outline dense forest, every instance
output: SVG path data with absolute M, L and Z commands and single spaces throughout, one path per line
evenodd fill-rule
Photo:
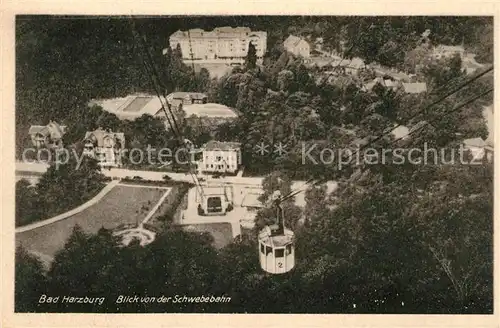
M 494 85 L 490 73 L 424 113 L 425 106 L 468 78 L 461 68 L 460 57 L 424 62 L 419 77 L 428 84 L 429 92 L 423 95 L 401 94 L 379 85 L 366 92 L 361 85 L 373 78 L 368 71 L 355 78 L 341 75 L 332 82 L 315 80 L 316 71 L 282 49 L 280 43 L 290 33 L 312 38 L 323 37 L 326 45 L 348 57 L 354 56 L 396 67 L 420 60 L 417 55 L 409 60 L 408 53 L 420 46 L 420 34 L 429 29 L 432 44 L 462 44 L 476 55 L 478 62 L 492 62 L 492 18 L 479 17 L 227 17 L 188 17 L 137 18 L 137 29 L 145 36 L 167 90 L 205 91 L 211 100 L 238 109 L 242 114 L 239 120 L 211 131 L 217 140 L 240 140 L 244 146 L 244 165 L 254 174 L 265 175 L 263 203 L 277 185 L 285 193 L 290 191 L 292 179 L 323 178 L 338 180 L 341 191 L 327 196 L 324 184 L 307 189 L 305 210 L 297 207 L 291 201 L 284 206 L 288 224 L 296 233 L 297 266 L 292 272 L 279 276 L 268 275 L 259 270 L 256 231 L 270 219 L 267 208 L 257 214 L 257 227 L 221 250 L 213 248 L 210 236 L 181 230 L 168 224 L 151 245 L 121 248 L 110 232 L 102 229 L 97 235 L 87 235 L 77 227 L 46 273 L 39 261 L 20 248 L 16 254 L 16 312 L 146 312 L 381 313 L 492 313 L 493 307 L 493 167 L 491 163 L 470 166 L 452 162 L 442 165 L 368 165 L 339 171 L 336 165 L 300 165 L 302 142 L 340 149 L 373 137 L 398 123 L 413 128 L 427 124 L 419 133 L 396 144 L 409 149 L 427 144 L 456 150 L 463 138 L 488 136 L 480 109 L 493 101 L 490 94 L 448 116 L 442 114 Z M 88 109 L 89 99 L 122 96 L 135 91 L 153 92 L 127 17 L 66 19 L 59 17 L 18 17 L 16 29 L 16 131 L 18 151 L 24 146 L 28 125 L 55 119 L 69 126 L 67 144 L 76 144 L 86 130 L 101 126 L 123 130 L 134 147 L 166 145 L 173 138 L 159 120 L 145 116 L 133 122 L 124 122 L 96 107 Z M 196 72 L 182 63 L 177 49 L 161 54 L 168 45 L 168 36 L 176 30 L 197 27 L 207 29 L 226 25 L 241 25 L 268 31 L 268 54 L 262 66 L 254 65 L 250 55 L 243 67 L 237 67 L 219 79 L 210 79 L 205 71 Z M 229 304 L 115 304 L 119 294 L 152 296 L 171 295 L 208 295 L 232 297 Z M 81 176 L 69 170 L 62 179 L 53 170 L 42 180 L 51 193 L 44 200 L 55 214 L 61 208 L 53 201 L 59 194 L 50 181 L 63 181 L 71 203 L 77 198 L 71 191 L 72 181 L 82 181 L 88 196 L 100 185 L 99 175 L 91 168 L 94 184 L 89 186 Z M 107 296 L 103 306 L 60 304 L 56 307 L 36 302 L 41 293 L 82 296 Z M 254 146 L 261 141 L 288 144 L 288 157 L 254 156 Z M 25 202 L 46 191 L 20 183 L 16 195 L 19 211 L 36 210 Z M 198 144 L 210 137 L 206 132 L 183 127 L 183 133 Z M 372 146 L 379 149 L 394 143 L 394 138 L 389 135 Z M 42 213 L 15 213 L 31 222 Z

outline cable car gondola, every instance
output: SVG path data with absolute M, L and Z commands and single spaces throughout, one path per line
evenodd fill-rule
M 272 274 L 282 274 L 291 271 L 295 265 L 294 232 L 284 227 L 284 219 L 283 210 L 281 206 L 281 195 L 279 191 L 276 191 L 273 195 L 273 203 L 276 210 L 276 223 L 265 227 L 261 230 L 258 237 L 259 245 L 259 257 L 261 268 L 265 271 Z

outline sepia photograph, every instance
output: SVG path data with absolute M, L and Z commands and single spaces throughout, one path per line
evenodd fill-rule
M 18 14 L 15 23 L 15 217 L 2 219 L 15 221 L 13 302 L 15 313 L 135 313 L 358 314 L 493 314 L 494 68 L 494 16 L 188 15 L 131 16 Z

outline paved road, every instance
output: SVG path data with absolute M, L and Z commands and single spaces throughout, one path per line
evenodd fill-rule
M 146 180 L 163 181 L 163 177 L 167 175 L 174 180 L 179 181 L 194 182 L 191 174 L 182 173 L 150 171 L 134 170 L 118 168 L 111 168 L 110 170 L 106 169 L 103 170 L 103 174 L 108 177 L 118 179 L 127 177 L 131 178 L 138 176 Z M 263 179 L 263 177 L 247 177 L 229 176 L 217 178 L 213 178 L 210 176 L 202 175 L 198 175 L 199 178 L 204 178 L 203 185 L 226 184 L 246 186 L 250 188 L 261 188 Z M 31 172 L 42 173 L 46 171 L 48 167 L 48 164 L 39 163 L 16 162 L 16 171 L 21 172 Z M 305 181 L 297 180 L 292 182 L 292 190 L 304 190 L 307 186 Z M 300 206 L 305 206 L 304 194 L 303 192 L 296 195 L 296 204 Z M 327 182 L 327 187 L 329 192 L 336 190 L 338 184 L 334 181 Z

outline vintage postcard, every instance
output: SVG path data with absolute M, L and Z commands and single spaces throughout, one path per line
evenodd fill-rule
M 160 11 L 74 11 L 6 11 L 4 53 L 4 86 L 4 99 L 12 99 L 12 107 L 2 124 L 5 159 L 2 169 L 13 176 L 2 183 L 3 231 L 3 323 L 5 327 L 98 326 L 174 326 L 223 325 L 254 326 L 258 320 L 265 325 L 393 325 L 418 326 L 435 325 L 498 326 L 494 310 L 494 63 L 497 20 L 494 6 L 464 9 L 445 16 L 430 11 L 393 13 L 358 11 L 255 12 L 255 4 L 241 13 L 171 11 L 163 4 Z M 214 317 L 177 317 L 172 314 L 218 314 Z M 255 314 L 301 315 L 258 319 Z

